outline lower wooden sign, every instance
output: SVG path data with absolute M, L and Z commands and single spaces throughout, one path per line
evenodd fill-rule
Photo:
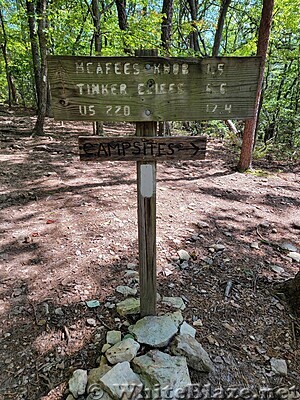
M 80 136 L 79 142 L 80 161 L 87 161 L 151 161 L 180 160 L 201 160 L 205 158 L 206 148 L 206 137 L 202 136 L 198 137 L 138 137 L 134 136 L 122 137 L 81 136 Z

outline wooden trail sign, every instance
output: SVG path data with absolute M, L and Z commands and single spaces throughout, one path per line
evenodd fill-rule
M 259 71 L 261 62 L 259 57 L 229 58 L 223 57 L 199 59 L 195 58 L 169 58 L 157 57 L 156 51 L 144 50 L 137 53 L 137 57 L 84 57 L 52 56 L 48 57 L 48 65 L 54 117 L 59 120 L 114 121 L 136 121 L 136 137 L 107 137 L 87 136 L 79 137 L 80 160 L 85 161 L 137 161 L 137 184 L 140 297 L 141 316 L 156 314 L 156 162 L 173 159 L 205 159 L 206 139 L 202 137 L 156 137 L 157 121 L 239 119 L 248 119 L 254 116 L 255 101 L 258 84 Z
M 206 137 L 139 137 L 108 137 L 86 136 L 80 136 L 79 143 L 80 161 L 87 161 L 162 161 L 175 159 L 178 160 L 200 160 L 205 158 L 206 142 Z
M 254 111 L 260 64 L 260 57 L 244 57 L 188 58 L 172 58 L 147 56 L 139 57 L 91 57 L 49 56 L 47 61 L 52 97 L 52 107 L 55 118 L 59 120 L 122 121 L 149 121 L 204 120 L 247 119 L 254 117 Z

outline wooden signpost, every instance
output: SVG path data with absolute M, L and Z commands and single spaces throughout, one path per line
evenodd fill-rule
M 260 65 L 260 57 L 249 57 L 229 58 L 223 57 L 199 59 L 195 58 L 173 58 L 157 57 L 156 51 L 148 50 L 137 52 L 137 57 L 87 57 L 53 56 L 48 57 L 48 65 L 54 117 L 59 120 L 112 121 L 127 121 L 136 122 L 136 136 L 114 137 L 79 136 L 79 152 L 81 161 L 137 161 L 139 262 L 141 316 L 156 314 L 156 162 L 167 160 L 201 160 L 205 158 L 206 144 L 206 137 L 157 137 L 157 121 L 193 120 L 246 119 L 253 117 Z

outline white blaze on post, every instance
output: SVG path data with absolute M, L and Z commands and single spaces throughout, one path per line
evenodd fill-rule
M 155 186 L 156 184 L 155 179 L 155 175 L 154 166 L 149 164 L 144 164 L 140 165 L 140 195 L 146 198 L 151 198 L 155 192 Z

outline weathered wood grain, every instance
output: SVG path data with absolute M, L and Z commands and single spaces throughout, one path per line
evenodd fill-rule
M 205 158 L 206 146 L 206 137 L 187 137 L 183 136 L 163 137 L 135 137 L 131 136 L 119 137 L 81 136 L 78 138 L 79 144 L 80 161 L 96 161 L 100 162 L 105 161 L 161 161 L 176 159 L 174 160 L 201 160 Z
M 141 317 L 149 315 L 156 315 L 157 309 L 157 281 L 156 258 L 156 161 L 153 160 L 149 161 L 137 161 L 137 195 L 138 233 L 139 255 L 139 275 L 140 297 L 140 313 Z M 157 134 L 157 122 L 136 122 L 136 135 L 138 138 L 145 137 L 155 137 Z M 157 50 L 137 50 L 135 56 L 157 56 Z M 151 172 L 145 175 L 143 172 L 145 168 Z
M 195 58 L 133 57 L 89 57 L 49 56 L 48 61 L 48 66 L 52 98 L 52 106 L 55 118 L 61 120 L 137 121 L 191 120 L 236 119 L 247 119 L 253 117 L 260 62 L 260 57 L 223 57 L 199 59 Z

